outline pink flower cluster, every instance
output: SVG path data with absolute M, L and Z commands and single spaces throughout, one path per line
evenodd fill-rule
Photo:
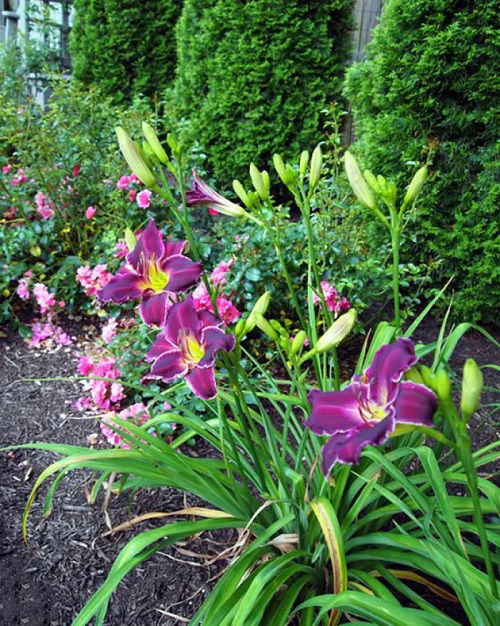
M 321 286 L 323 295 L 327 308 L 337 315 L 341 312 L 350 309 L 350 303 L 345 297 L 341 297 L 336 289 L 327 281 L 321 281 Z M 321 302 L 321 299 L 315 294 L 313 294 L 313 303 L 317 304 Z
M 42 283 L 36 283 L 33 288 L 33 294 L 40 308 L 41 315 L 43 315 L 49 311 L 49 309 L 53 308 L 56 304 L 55 293 L 49 291 L 46 285 Z
M 53 216 L 55 208 L 54 204 L 50 201 L 47 201 L 46 195 L 39 191 L 35 196 L 35 202 L 37 206 L 37 210 L 43 219 L 48 219 Z
M 101 332 L 101 336 L 103 340 L 108 345 L 113 339 L 116 336 L 117 332 L 118 323 L 116 318 L 110 318 L 103 326 Z
M 125 175 L 120 177 L 116 183 L 116 187 L 121 190 L 128 189 L 134 184 L 141 184 L 139 179 L 133 172 L 129 175 Z
M 42 319 L 36 319 L 30 326 L 32 331 L 32 335 L 29 343 L 30 347 L 36 347 L 49 340 L 61 345 L 67 345 L 71 343 L 71 338 L 62 328 L 55 323 L 55 318 L 57 314 L 56 305 L 60 309 L 64 308 L 65 302 L 62 300 L 57 303 L 55 293 L 49 291 L 46 285 L 42 283 L 36 283 L 32 289 L 32 293 L 40 309 Z M 30 281 L 32 273 L 29 269 L 18 282 L 18 286 L 16 292 L 21 299 L 26 300 L 30 298 Z
M 109 444 L 125 449 L 130 449 L 130 445 L 124 440 L 123 435 L 114 431 L 110 426 L 113 422 L 113 418 L 117 417 L 122 420 L 129 420 L 137 426 L 141 426 L 151 418 L 146 407 L 143 403 L 136 403 L 118 412 L 111 412 L 103 417 L 100 425 L 101 431 Z M 124 430 L 117 425 L 120 429 Z
M 92 268 L 87 264 L 77 269 L 76 276 L 77 281 L 82 285 L 86 294 L 90 296 L 96 294 L 101 289 L 106 286 L 112 276 L 107 270 L 107 264 L 100 264 Z
M 71 338 L 60 326 L 54 325 L 52 321 L 49 320 L 44 322 L 36 322 L 31 324 L 32 336 L 29 343 L 30 347 L 36 347 L 50 339 L 54 341 L 56 344 L 68 346 L 71 342 Z
M 90 397 L 84 397 L 79 399 L 76 404 L 76 407 L 81 410 L 92 408 L 92 403 L 96 408 L 108 410 L 118 408 L 120 403 L 125 396 L 123 387 L 120 383 L 101 380 L 90 380 L 85 383 L 86 388 L 90 391 Z M 116 367 L 116 359 L 113 357 L 106 357 L 94 363 L 93 359 L 83 354 L 78 361 L 77 370 L 81 376 L 88 376 L 115 379 L 119 378 L 120 374 L 120 370 Z
M 13 186 L 18 186 L 27 180 L 27 176 L 22 168 L 18 169 L 15 176 L 11 179 L 10 184 Z M 11 166 L 8 165 L 3 167 L 3 173 L 8 173 L 11 167 Z
M 130 175 L 121 176 L 116 183 L 116 187 L 121 190 L 128 190 L 128 194 L 130 202 L 136 201 L 139 208 L 145 209 L 149 208 L 151 201 L 151 196 L 152 192 L 150 190 L 146 189 L 139 191 L 133 185 L 140 185 L 141 182 L 135 174 L 131 173 Z
M 227 295 L 221 293 L 216 299 L 217 309 L 219 316 L 227 326 L 241 316 L 241 314 L 232 303 Z M 213 305 L 204 283 L 201 281 L 192 294 L 194 306 L 197 311 L 204 309 L 214 313 Z M 227 282 L 226 275 L 234 265 L 235 259 L 221 262 L 212 272 L 210 276 L 210 280 L 214 287 L 222 288 Z

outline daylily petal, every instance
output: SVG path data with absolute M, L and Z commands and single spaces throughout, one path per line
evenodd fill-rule
M 168 314 L 164 331 L 165 337 L 175 345 L 178 345 L 179 333 L 181 329 L 188 332 L 199 342 L 201 341 L 201 330 L 202 326 L 194 306 L 192 297 L 188 296 L 184 301 L 174 304 Z
M 158 260 L 164 256 L 165 250 L 162 234 L 157 228 L 153 219 L 151 219 L 146 229 L 142 232 L 137 241 L 135 248 L 127 254 L 126 260 L 133 268 L 137 267 L 142 256 L 149 260 L 153 256 Z
M 149 351 L 146 353 L 145 358 L 150 361 L 152 361 L 156 359 L 166 352 L 172 352 L 172 350 L 179 351 L 179 348 L 171 342 L 165 337 L 165 331 L 159 333 L 156 337 L 154 342 Z
M 365 423 L 360 414 L 358 405 L 358 401 L 351 387 L 347 386 L 344 390 L 339 391 L 325 392 L 314 390 L 309 393 L 308 398 L 311 405 L 311 413 L 308 419 L 304 424 L 317 434 L 334 434 L 338 432 L 351 430 L 360 426 Z
M 168 257 L 174 255 L 182 254 L 187 251 L 189 246 L 187 241 L 164 241 L 164 257 Z
M 234 335 L 226 334 L 222 329 L 215 327 L 207 327 L 202 330 L 202 339 L 201 341 L 205 354 L 199 363 L 199 367 L 205 367 L 213 364 L 218 350 L 223 350 L 226 352 L 233 351 L 235 344 L 235 339 Z
M 141 295 L 143 290 L 139 287 L 140 278 L 135 272 L 124 265 L 119 270 L 117 274 L 112 277 L 104 288 L 97 292 L 98 299 L 106 302 L 112 301 L 118 304 L 128 300 L 137 298 Z
M 205 400 L 209 400 L 215 397 L 217 393 L 217 388 L 216 388 L 214 371 L 213 367 L 196 367 L 184 378 L 193 392 L 199 397 Z
M 370 386 L 369 398 L 378 405 L 386 405 L 391 403 L 395 400 L 398 388 L 398 384 L 404 372 L 414 365 L 418 360 L 414 351 L 414 344 L 410 339 L 404 338 L 400 338 L 394 343 L 382 346 L 376 353 L 372 363 L 365 371 L 363 377 Z
M 146 375 L 145 379 L 158 378 L 168 382 L 180 376 L 184 376 L 188 370 L 187 366 L 183 360 L 182 355 L 180 350 L 170 350 L 172 351 L 163 353 L 154 363 L 149 374 Z
M 161 327 L 165 324 L 167 314 L 174 303 L 174 294 L 167 292 L 163 292 L 159 293 L 146 293 L 144 294 L 140 304 L 140 314 L 144 322 L 148 325 L 153 325 Z
M 323 448 L 322 453 L 322 470 L 326 477 L 336 461 L 346 464 L 355 464 L 359 462 L 362 450 L 368 445 L 378 446 L 385 442 L 395 427 L 395 420 L 389 417 L 379 422 L 369 422 L 349 432 L 339 433 L 330 438 Z
M 182 255 L 175 255 L 169 257 L 160 264 L 161 270 L 168 275 L 168 280 L 167 287 L 169 291 L 174 292 L 182 291 L 195 284 L 202 272 L 202 267 L 201 263 L 192 261 L 192 260 Z
M 437 407 L 437 399 L 435 394 L 429 389 L 423 385 L 407 381 L 402 381 L 399 386 L 399 392 L 394 405 L 396 412 L 396 422 L 427 426 L 432 428 L 433 424 L 433 416 Z
M 198 316 L 203 327 L 218 327 L 222 325 L 222 320 L 218 318 L 212 313 L 206 309 L 202 309 L 197 311 Z

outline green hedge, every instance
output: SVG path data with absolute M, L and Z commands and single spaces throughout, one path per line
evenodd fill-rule
M 474 2 L 459 0 L 389 0 L 368 50 L 367 60 L 353 65 L 347 75 L 345 93 L 351 102 L 358 138 L 353 148 L 365 166 L 378 173 L 393 177 L 408 168 L 408 161 L 423 161 L 432 152 L 432 175 L 419 202 L 418 220 L 413 223 L 415 245 L 407 252 L 420 261 L 432 264 L 439 256 L 443 258 L 437 277 L 443 281 L 454 273 L 455 313 L 470 320 L 495 321 L 499 297 L 499 255 L 497 210 L 500 188 L 495 163 L 498 159 L 499 82 L 495 72 L 498 50 L 498 4 L 493 0 Z
M 128 103 L 138 92 L 150 97 L 162 92 L 174 77 L 176 61 L 175 43 L 173 31 L 182 7 L 182 0 L 156 0 L 152 2 L 140 2 L 129 0 L 74 0 L 75 15 L 70 40 L 70 47 L 74 77 L 86 84 L 94 84 L 105 94 L 112 97 L 118 103 Z
M 234 176 L 246 176 L 250 160 L 265 168 L 276 150 L 290 157 L 302 148 L 314 146 L 320 138 L 321 111 L 331 99 L 340 95 L 343 68 L 349 50 L 352 0 L 318 0 L 314 1 L 278 0 L 251 0 L 244 2 L 237 0 L 186 0 L 177 28 L 178 64 L 173 101 L 177 114 L 190 120 L 190 131 L 207 151 L 209 166 L 219 181 L 228 182 Z

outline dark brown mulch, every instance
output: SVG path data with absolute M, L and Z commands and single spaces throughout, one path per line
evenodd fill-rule
M 104 579 L 109 568 L 121 548 L 137 532 L 131 531 L 104 538 L 100 536 L 107 530 L 102 509 L 102 498 L 94 506 L 87 503 L 84 486 L 89 484 L 89 473 L 73 472 L 65 478 L 54 500 L 54 508 L 48 519 L 41 516 L 43 498 L 38 497 L 29 516 L 29 545 L 23 545 L 20 528 L 22 512 L 36 477 L 55 457 L 45 451 L 18 451 L 13 454 L 0 453 L 0 590 L 0 626 L 63 626 L 68 624 Z M 51 353 L 29 349 L 22 339 L 6 330 L 6 336 L 0 339 L 0 446 L 23 442 L 48 441 L 86 445 L 88 436 L 97 431 L 94 420 L 74 419 L 70 404 L 81 394 L 78 385 L 70 382 L 35 383 L 22 380 L 31 377 L 72 376 L 76 360 L 70 350 L 62 349 Z M 224 562 L 208 566 L 171 548 L 141 565 L 124 580 L 113 597 L 106 622 L 107 626 L 173 626 L 184 622 L 159 612 L 166 611 L 189 619 L 204 598 L 213 578 L 219 573 Z M 173 489 L 143 491 L 111 499 L 109 513 L 114 526 L 144 512 L 178 510 L 187 504 L 184 495 Z M 499 353 L 480 333 L 472 332 L 460 343 L 452 364 L 460 372 L 466 357 L 474 357 L 481 364 L 498 362 Z M 471 423 L 476 448 L 499 436 L 489 409 L 481 409 Z M 222 547 L 210 541 L 235 541 L 231 536 L 210 536 L 203 540 L 196 540 L 183 547 L 191 551 L 216 554 Z M 419 339 L 430 341 L 436 337 L 436 326 L 430 321 L 416 334 Z M 499 374 L 489 370 L 485 372 L 486 384 L 499 387 Z M 483 399 L 485 403 L 498 401 L 498 397 L 490 391 Z M 80 334 L 82 329 L 75 325 L 74 334 Z

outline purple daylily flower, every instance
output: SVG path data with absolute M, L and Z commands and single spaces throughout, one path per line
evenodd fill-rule
M 346 464 L 354 464 L 359 462 L 362 449 L 368 445 L 382 445 L 393 431 L 397 423 L 417 425 L 433 426 L 433 415 L 437 406 L 436 395 L 424 385 L 402 380 L 403 374 L 417 362 L 413 341 L 401 337 L 395 343 L 384 346 L 377 351 L 371 364 L 362 374 L 353 376 L 350 384 L 340 391 L 324 392 L 314 389 L 308 397 L 312 407 L 311 414 L 305 423 L 314 433 L 322 435 L 327 434 L 332 436 L 323 448 L 322 470 L 326 476 L 337 461 Z
M 219 194 L 203 181 L 198 175 L 195 168 L 192 171 L 193 179 L 191 189 L 186 192 L 186 201 L 189 206 L 205 206 L 219 213 L 235 217 L 241 217 L 245 214 L 245 210 L 238 205 L 228 200 Z
M 119 304 L 129 300 L 142 297 L 140 310 L 142 318 L 146 324 L 160 326 L 164 324 L 167 314 L 173 303 L 173 294 L 183 291 L 196 283 L 202 271 L 201 263 L 194 262 L 182 254 L 187 246 L 187 241 L 164 241 L 152 218 L 147 227 L 141 234 L 134 249 L 126 255 L 126 262 L 110 280 L 106 286 L 96 294 L 104 302 L 112 301 Z
M 217 393 L 214 370 L 215 359 L 219 350 L 230 351 L 234 349 L 235 339 L 233 335 L 226 334 L 220 327 L 222 322 L 206 310 L 196 311 L 193 300 L 190 295 L 182 302 L 175 303 L 168 313 L 165 325 L 146 356 L 148 360 L 154 361 L 150 372 L 144 379 L 161 379 L 168 383 L 178 377 L 183 376 L 193 392 L 199 397 L 206 400 L 213 398 Z

